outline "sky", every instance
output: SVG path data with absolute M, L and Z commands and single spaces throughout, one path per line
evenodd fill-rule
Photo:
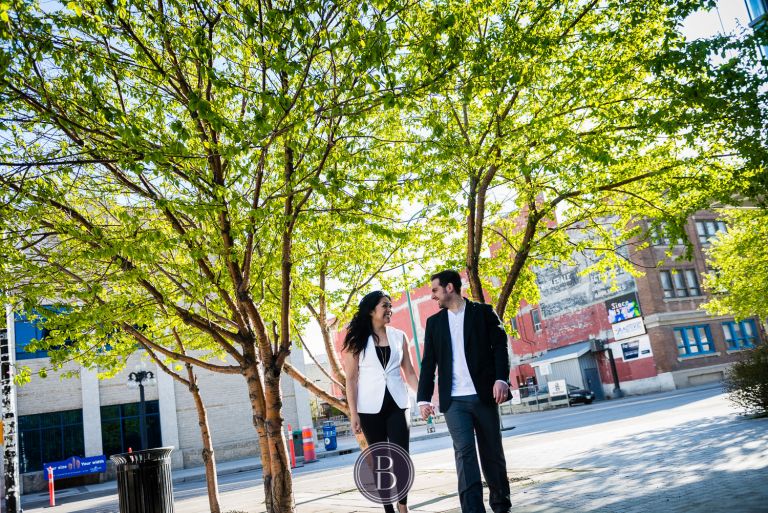
M 738 33 L 742 30 L 749 30 L 749 20 L 746 6 L 743 0 L 719 0 L 716 9 L 708 12 L 699 12 L 689 17 L 684 24 L 683 31 L 689 40 L 707 37 L 720 33 L 732 34 Z M 304 332 L 303 337 L 305 342 L 316 357 L 324 359 L 324 351 L 320 331 L 317 325 L 313 320 Z M 304 354 L 305 363 L 309 363 L 310 359 Z

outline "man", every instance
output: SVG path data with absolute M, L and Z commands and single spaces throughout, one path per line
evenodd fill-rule
M 482 482 L 477 457 L 479 449 L 480 462 L 490 493 L 490 506 L 494 513 L 507 513 L 511 508 L 509 483 L 507 478 L 506 463 L 502 444 L 498 409 L 497 405 L 507 400 L 509 386 L 507 381 L 510 369 L 507 348 L 507 336 L 498 317 L 489 305 L 474 302 L 461 297 L 461 277 L 456 271 L 446 270 L 432 276 L 432 299 L 437 301 L 441 311 L 427 319 L 424 350 L 417 396 L 422 417 L 426 419 L 436 411 L 430 401 L 434 391 L 435 369 L 439 374 L 438 392 L 440 408 L 444 415 L 454 445 L 460 502 L 463 513 L 484 513 Z

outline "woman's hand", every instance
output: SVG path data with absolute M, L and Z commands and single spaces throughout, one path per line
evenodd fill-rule
M 359 415 L 356 413 L 352 413 L 350 417 L 351 428 L 353 433 L 358 434 L 362 432 Z

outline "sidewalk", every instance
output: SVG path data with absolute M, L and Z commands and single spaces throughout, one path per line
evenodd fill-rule
M 257 457 L 247 458 L 222 462 L 217 462 L 217 476 L 223 476 L 258 470 L 262 469 L 261 460 Z M 82 485 L 75 488 L 68 488 L 56 491 L 57 498 L 65 498 L 76 495 L 87 494 L 103 494 L 116 493 L 117 488 L 116 481 L 107 481 L 102 483 L 87 485 Z M 354 436 L 349 435 L 337 438 L 337 448 L 329 451 L 324 448 L 322 443 L 316 444 L 316 458 L 320 459 L 358 452 L 360 448 Z M 206 479 L 204 466 L 181 469 L 172 469 L 172 482 L 176 484 L 197 481 L 202 481 Z M 436 423 L 434 432 L 428 434 L 426 425 L 412 426 L 410 440 L 414 442 L 434 438 L 449 436 L 445 422 Z M 48 500 L 48 492 L 37 492 L 23 495 L 22 499 L 25 505 L 36 504 Z M 303 466 L 303 458 L 297 458 L 297 467 Z
M 629 397 L 582 406 L 527 413 L 506 414 L 502 416 L 503 436 L 523 439 L 543 431 L 557 432 L 565 418 L 571 424 L 570 428 L 586 428 L 593 423 L 595 417 L 628 406 L 639 413 L 645 409 L 653 409 L 655 404 L 672 396 L 685 396 L 710 390 L 715 394 L 719 386 L 708 385 L 683 390 Z M 420 511 L 454 511 L 444 502 L 433 505 L 438 509 L 431 509 L 436 496 L 448 499 L 455 489 L 455 471 L 452 454 L 449 450 L 439 463 L 439 468 L 434 468 L 432 462 L 427 465 L 420 464 L 419 480 L 425 483 L 424 497 L 420 502 L 415 495 L 412 504 Z M 575 477 L 573 473 L 550 469 L 539 477 L 533 478 L 531 468 L 540 464 L 542 453 L 512 459 L 528 469 L 510 468 L 510 481 L 522 487 L 523 496 L 534 482 L 539 484 L 557 476 L 568 481 Z M 57 491 L 57 498 L 65 499 L 77 496 L 108 496 L 116 493 L 116 481 L 108 482 Z M 260 458 L 254 457 L 217 463 L 217 475 L 224 476 L 261 470 Z M 339 437 L 336 450 L 326 451 L 320 442 L 317 447 L 316 455 L 319 459 L 359 452 L 359 447 L 353 436 Z M 438 422 L 433 433 L 427 433 L 427 426 L 423 424 L 411 427 L 411 442 L 447 437 L 449 434 L 445 422 Z M 172 473 L 173 484 L 190 483 L 205 480 L 205 470 L 203 466 L 184 469 L 174 469 Z M 47 493 L 25 494 L 22 499 L 25 507 L 40 507 L 47 503 Z M 535 504 L 528 503 L 525 510 L 534 513 L 559 513 L 563 509 L 536 509 Z M 316 505 L 317 493 L 312 497 L 303 497 L 298 492 L 296 498 L 297 504 Z M 341 483 L 329 483 L 328 491 L 333 497 L 342 492 L 338 487 Z M 329 511 L 344 511 L 337 508 L 342 504 L 335 504 Z M 311 507 L 307 509 L 298 508 L 302 513 L 316 510 Z M 304 480 L 303 472 L 297 472 L 297 479 Z M 303 468 L 316 474 L 312 465 Z M 348 483 L 353 489 L 355 483 Z

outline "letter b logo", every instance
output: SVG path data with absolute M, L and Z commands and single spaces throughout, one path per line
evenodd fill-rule
M 373 502 L 380 504 L 390 504 L 398 501 L 405 497 L 413 484 L 414 474 L 413 464 L 407 452 L 397 445 L 386 442 L 380 442 L 372 445 L 362 452 L 356 462 L 354 469 L 355 482 L 362 495 Z

